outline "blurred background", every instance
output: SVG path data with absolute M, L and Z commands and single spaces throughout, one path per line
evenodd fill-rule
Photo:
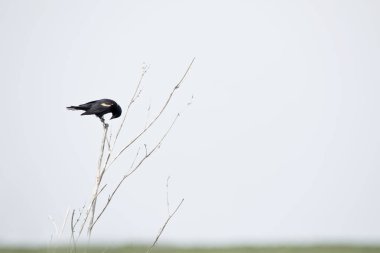
M 64 107 L 102 98 L 114 98 L 125 110 L 144 68 L 150 66 L 143 81 L 143 92 L 133 108 L 118 142 L 118 150 L 141 130 L 157 113 L 193 58 L 197 57 L 191 70 L 163 116 L 147 134 L 116 162 L 105 179 L 111 190 L 121 176 L 127 172 L 138 148 L 144 145 L 152 148 L 178 112 L 181 116 L 161 147 L 140 170 L 125 182 L 93 232 L 92 241 L 98 243 L 150 243 L 167 217 L 167 179 L 170 175 L 169 196 L 171 211 L 185 197 L 184 203 L 163 234 L 161 243 L 180 245 L 303 244 L 316 243 L 378 244 L 380 239 L 380 204 L 378 196 L 380 190 L 379 77 L 380 57 L 380 1 L 246 1 L 242 0 L 228 1 L 133 1 L 52 1 L 0 0 L 0 82 L 2 94 L 2 117 L 0 127 L 0 245 L 44 245 L 50 242 L 66 244 L 69 240 L 68 230 L 60 237 L 54 224 L 61 228 L 68 211 L 81 208 L 89 200 L 94 183 L 102 132 L 100 121 L 92 116 L 80 117 L 79 113 L 67 111 Z M 114 133 L 121 122 L 121 118 L 110 121 L 110 127 Z

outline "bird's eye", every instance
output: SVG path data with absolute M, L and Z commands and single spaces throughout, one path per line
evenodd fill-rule
M 101 102 L 101 106 L 108 107 L 112 106 L 112 104 L 102 103 Z

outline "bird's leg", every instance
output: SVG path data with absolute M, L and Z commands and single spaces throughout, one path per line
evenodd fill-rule
M 102 117 L 100 117 L 100 121 L 102 122 L 104 128 L 107 128 L 109 126 L 107 125 L 109 124 L 105 123 L 105 119 Z

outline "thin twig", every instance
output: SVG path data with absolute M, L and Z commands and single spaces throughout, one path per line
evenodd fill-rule
M 109 130 L 110 134 L 109 139 L 108 137 L 106 138 L 108 150 L 110 152 L 111 151 L 111 147 L 112 135 L 112 127 L 110 131 Z
M 150 247 L 146 252 L 146 253 L 150 253 L 153 247 L 154 248 L 158 241 L 165 229 L 167 225 L 171 219 L 176 213 L 179 209 L 184 201 L 184 199 L 183 198 L 172 214 L 170 214 L 164 224 L 160 230 L 153 243 Z
M 113 147 L 114 147 L 117 140 L 125 122 L 130 108 L 139 96 L 141 92 L 140 87 L 142 83 L 142 81 L 149 68 L 149 66 L 143 68 L 143 72 L 142 72 L 138 83 L 130 101 L 128 105 L 122 121 L 118 130 L 116 136 L 114 140 Z

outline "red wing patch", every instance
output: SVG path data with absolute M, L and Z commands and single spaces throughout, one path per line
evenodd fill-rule
M 113 105 L 111 104 L 105 103 L 101 103 L 101 106 L 106 107 L 110 107 Z

